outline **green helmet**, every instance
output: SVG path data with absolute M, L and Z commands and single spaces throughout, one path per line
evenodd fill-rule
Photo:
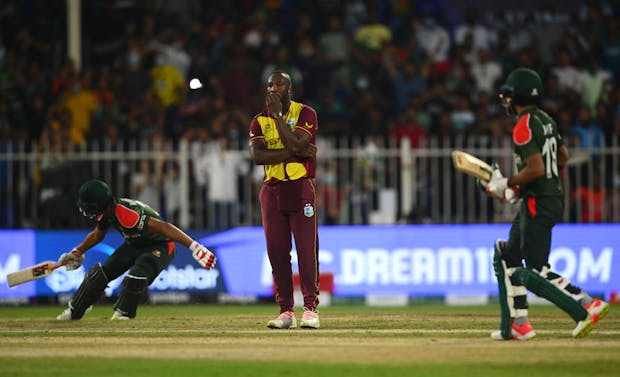
M 94 179 L 86 182 L 80 187 L 78 194 L 78 207 L 81 213 L 86 217 L 93 218 L 103 213 L 107 207 L 111 205 L 113 201 L 113 196 L 111 190 L 107 184 L 100 180 Z
M 503 106 L 509 108 L 513 105 L 534 105 L 538 104 L 542 95 L 542 80 L 536 71 L 528 68 L 521 67 L 514 70 L 509 74 L 504 85 L 501 87 L 500 100 Z

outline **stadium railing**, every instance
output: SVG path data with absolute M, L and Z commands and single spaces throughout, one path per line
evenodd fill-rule
M 192 142 L 182 141 L 177 145 L 104 141 L 83 146 L 65 145 L 39 145 L 35 143 L 6 143 L 0 146 L 0 228 L 66 229 L 83 227 L 74 202 L 77 189 L 84 180 L 94 177 L 106 180 L 117 196 L 127 196 L 147 201 L 167 218 L 185 228 L 219 230 L 242 225 L 261 225 L 257 196 L 262 178 L 262 167 L 253 165 L 247 150 L 222 151 Z M 320 224 L 368 224 L 421 223 L 455 224 L 509 222 L 517 207 L 497 203 L 478 191 L 472 178 L 453 171 L 450 152 L 455 149 L 465 150 L 485 160 L 498 162 L 505 173 L 513 173 L 515 169 L 509 140 L 489 140 L 458 138 L 450 143 L 432 137 L 422 148 L 410 148 L 407 138 L 398 146 L 392 140 L 387 147 L 373 140 L 322 138 L 319 142 L 317 173 Z M 620 137 L 615 137 L 609 146 L 594 149 L 572 147 L 570 164 L 561 174 L 566 188 L 564 221 L 569 222 L 620 222 Z M 232 179 L 205 173 L 225 155 L 232 156 L 240 168 L 230 172 Z M 216 192 L 218 183 L 233 193 L 232 198 L 213 200 L 210 194 Z

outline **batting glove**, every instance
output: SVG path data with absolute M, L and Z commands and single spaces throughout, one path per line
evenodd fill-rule
M 493 168 L 492 172 L 491 177 L 487 185 L 486 192 L 491 195 L 495 196 L 501 200 L 505 199 L 505 192 L 508 187 L 507 183 L 508 179 L 502 175 L 497 164 L 493 164 L 492 168 Z
M 483 192 L 486 193 L 488 182 L 477 178 L 475 181 L 476 187 Z
M 65 265 L 67 270 L 69 271 L 78 269 L 83 263 L 84 259 L 83 253 L 78 250 L 75 247 L 71 252 L 63 253 L 58 260 L 58 264 Z
M 202 266 L 206 269 L 211 269 L 215 267 L 217 260 L 216 256 L 209 250 L 204 246 L 193 240 L 189 248 L 192 252 L 194 259 Z
M 516 204 L 520 201 L 521 197 L 520 196 L 520 187 L 518 186 L 514 186 L 505 190 L 505 200 L 509 202 L 511 204 Z

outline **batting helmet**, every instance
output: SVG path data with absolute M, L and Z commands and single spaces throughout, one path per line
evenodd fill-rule
M 113 196 L 111 190 L 107 184 L 100 180 L 94 179 L 84 183 L 79 189 L 78 198 L 78 207 L 81 213 L 86 217 L 93 218 L 103 213 L 107 207 L 111 205 L 113 201 Z
M 504 85 L 501 87 L 500 100 L 504 107 L 511 107 L 511 105 L 534 105 L 538 104 L 542 95 L 542 81 L 537 72 L 531 69 L 522 67 L 514 70 L 509 74 Z

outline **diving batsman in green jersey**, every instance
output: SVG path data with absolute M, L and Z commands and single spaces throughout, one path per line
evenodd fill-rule
M 498 280 L 501 318 L 500 330 L 492 332 L 491 337 L 497 340 L 526 340 L 535 337 L 534 329 L 528 319 L 527 289 L 550 301 L 568 314 L 577 324 L 572 333 L 573 337 L 580 338 L 588 334 L 596 324 L 609 310 L 609 304 L 599 299 L 595 299 L 567 279 L 550 270 L 549 258 L 551 243 L 552 227 L 561 220 L 563 211 L 563 192 L 560 169 L 564 167 L 568 159 L 568 150 L 559 134 L 555 121 L 538 106 L 543 91 L 541 79 L 535 71 L 527 68 L 517 68 L 509 74 L 500 94 L 500 100 L 510 114 L 516 113 L 517 120 L 512 133 L 517 174 L 510 177 L 504 177 L 496 164 L 490 180 L 485 186 L 488 193 L 506 203 L 506 189 L 511 187 L 520 197 L 519 211 L 512 223 L 508 241 L 500 240 L 495 241 L 493 265 Z
M 155 279 L 172 261 L 175 255 L 175 242 L 181 243 L 190 249 L 195 260 L 206 269 L 212 269 L 216 263 L 216 256 L 205 247 L 192 239 L 185 233 L 174 225 L 163 220 L 159 214 L 146 204 L 136 200 L 114 197 L 106 182 L 94 179 L 84 183 L 79 189 L 78 208 L 83 215 L 97 220 L 97 225 L 84 239 L 81 243 L 70 251 L 61 255 L 58 262 L 66 266 L 67 270 L 77 269 L 83 262 L 85 252 L 103 240 L 108 230 L 114 226 L 126 240 L 102 265 L 98 262 L 88 271 L 81 285 L 68 303 L 68 307 L 56 319 L 61 320 L 79 320 L 101 296 L 108 283 L 129 270 L 122 283 L 122 288 L 114 307 L 113 320 L 125 320 L 135 318 L 138 305 L 146 299 L 147 288 Z

